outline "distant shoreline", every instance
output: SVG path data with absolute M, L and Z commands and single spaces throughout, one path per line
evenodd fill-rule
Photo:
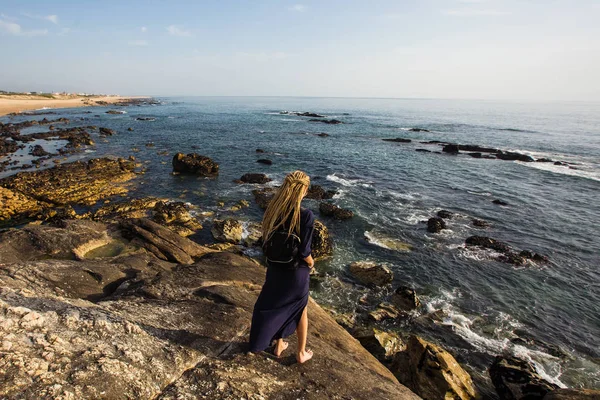
M 0 95 L 0 116 L 4 116 L 13 113 L 21 113 L 27 111 L 43 109 L 73 108 L 78 107 L 96 106 L 132 101 L 130 100 L 149 98 L 145 96 L 57 96 L 53 98 L 45 98 L 35 95 L 14 95 Z

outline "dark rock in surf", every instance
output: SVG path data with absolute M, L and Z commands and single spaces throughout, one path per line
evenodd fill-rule
M 265 153 L 266 151 L 262 149 L 256 149 L 256 153 Z
M 558 386 L 543 379 L 535 370 L 532 364 L 527 361 L 510 356 L 506 357 L 502 356 L 497 356 L 489 370 L 489 374 L 496 391 L 501 399 L 542 399 L 549 393 L 559 388 Z
M 256 163 L 259 163 L 267 165 L 272 165 L 273 163 L 273 161 L 268 159 L 260 159 L 256 161 L 258 162 Z
M 459 146 L 455 144 L 449 144 L 444 146 L 442 151 L 445 153 L 454 154 L 458 154 L 459 152 Z
M 107 113 L 105 114 L 123 114 L 127 113 L 125 111 L 113 110 L 109 110 L 105 112 Z
M 548 158 L 539 158 L 541 159 L 537 159 L 534 161 L 539 162 L 554 162 L 554 161 Z
M 212 177 L 218 175 L 219 169 L 219 165 L 210 158 L 196 153 L 192 153 L 185 155 L 182 153 L 178 153 L 173 157 L 172 164 L 174 173 L 175 172 L 187 174 L 192 174 L 201 176 Z
M 503 151 L 499 151 L 495 154 L 498 159 L 512 161 L 533 162 L 536 160 L 531 156 L 515 152 Z
M 404 143 L 411 143 L 412 141 L 411 139 L 401 138 L 392 138 L 390 139 L 383 139 L 381 140 L 391 142 Z
M 328 120 L 324 119 L 310 119 L 309 122 L 319 122 L 329 124 L 334 124 L 332 125 L 338 124 L 342 124 L 343 122 L 339 120 L 335 119 Z
M 325 200 L 333 198 L 337 192 L 333 190 L 326 190 L 319 185 L 311 185 L 306 196 L 307 199 L 318 200 Z
M 393 273 L 387 266 L 368 261 L 358 261 L 350 264 L 349 267 L 349 272 L 360 282 L 365 285 L 383 286 L 393 282 Z
M 600 390 L 586 389 L 557 389 L 544 396 L 543 400 L 600 400 Z
M 497 153 L 499 150 L 495 148 L 490 148 L 484 147 L 477 145 L 458 145 L 459 149 L 459 150 L 469 152 L 490 153 Z
M 258 184 L 264 184 L 271 181 L 273 180 L 269 178 L 264 174 L 256 173 L 248 173 L 243 175 L 240 179 L 243 183 Z
M 477 246 L 488 249 L 491 249 L 501 253 L 508 253 L 511 251 L 511 247 L 507 244 L 488 237 L 478 236 L 469 236 L 465 241 L 466 245 Z
M 129 132 L 133 131 L 133 128 L 130 127 L 126 130 L 129 131 L 131 131 Z
M 474 158 L 482 158 L 482 153 L 477 152 L 475 153 L 468 153 L 468 155 Z
M 351 210 L 344 209 L 337 206 L 329 202 L 321 202 L 319 206 L 319 210 L 321 214 L 327 216 L 331 216 L 339 220 L 344 220 L 352 218 L 354 214 Z
M 511 251 L 509 251 L 504 254 L 500 255 L 497 259 L 498 261 L 518 266 L 523 266 L 527 264 L 527 259 L 519 254 Z
M 518 254 L 522 257 L 538 262 L 545 263 L 549 261 L 549 257 L 533 252 L 529 250 L 523 250 Z
M 437 212 L 437 216 L 444 219 L 449 219 L 453 218 L 454 214 L 454 213 L 451 212 L 446 210 L 441 210 Z
M 262 209 L 266 209 L 269 203 L 273 197 L 277 189 L 270 187 L 265 187 L 267 188 L 253 190 L 252 193 L 258 206 Z
M 429 130 L 421 128 L 410 128 L 409 131 L 416 132 L 430 132 Z
M 474 219 L 473 218 L 472 223 L 475 227 L 484 228 L 490 227 L 492 225 L 487 221 L 479 219 Z
M 329 137 L 330 135 L 326 133 L 320 133 L 315 136 L 324 137 Z
M 496 199 L 491 202 L 494 204 L 495 204 L 503 206 L 508 206 L 508 203 L 504 201 L 497 199 Z
M 422 305 L 414 289 L 404 286 L 399 286 L 395 291 L 390 300 L 393 304 L 401 310 L 406 311 L 410 311 L 418 308 Z
M 438 217 L 433 217 L 428 220 L 427 227 L 428 232 L 433 233 L 439 233 L 441 230 L 446 229 L 446 224 L 444 220 L 442 218 Z
M 431 151 L 430 150 L 418 148 L 419 149 L 414 150 L 418 152 L 431 153 Z
M 35 145 L 31 151 L 30 150 L 30 155 L 36 156 L 37 157 L 41 157 L 46 156 L 51 154 L 46 151 L 45 151 L 41 145 Z

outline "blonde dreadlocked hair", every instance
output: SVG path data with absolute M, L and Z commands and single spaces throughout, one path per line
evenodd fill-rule
M 293 233 L 300 234 L 300 205 L 306 191 L 310 184 L 310 178 L 303 172 L 298 170 L 288 174 L 284 180 L 283 184 L 270 202 L 265 212 L 262 222 L 262 236 L 265 243 L 272 233 L 289 221 L 288 236 Z

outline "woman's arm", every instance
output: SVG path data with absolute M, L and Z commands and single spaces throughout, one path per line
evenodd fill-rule
M 312 254 L 308 255 L 310 256 L 304 258 L 304 261 L 306 261 L 310 269 L 314 267 L 314 260 L 312 256 Z

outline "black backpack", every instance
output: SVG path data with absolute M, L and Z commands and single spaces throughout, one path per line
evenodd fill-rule
M 286 269 L 294 269 L 298 267 L 299 263 L 298 256 L 299 248 L 301 241 L 297 235 L 293 233 L 289 235 L 287 229 L 280 228 L 273 232 L 263 246 L 263 252 L 269 266 Z

